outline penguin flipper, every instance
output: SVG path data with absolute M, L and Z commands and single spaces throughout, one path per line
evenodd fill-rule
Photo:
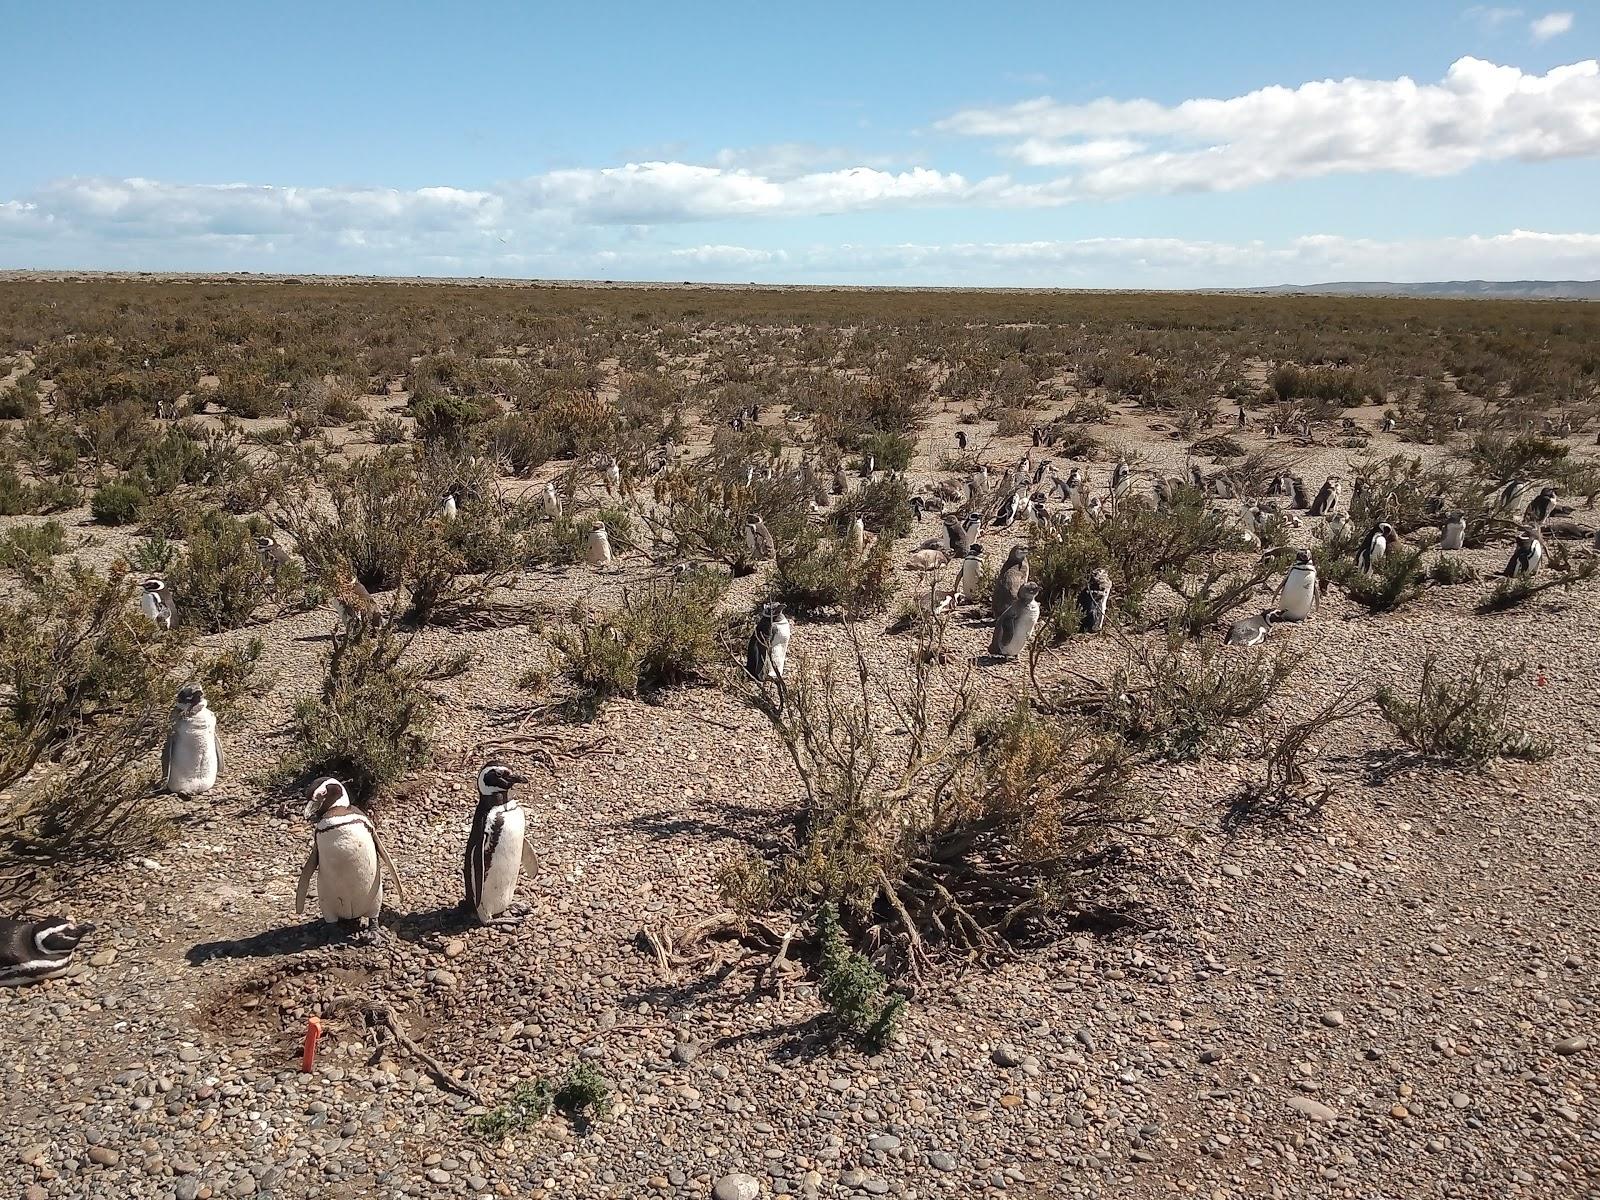
M 387 870 L 393 884 L 396 898 L 400 903 L 405 903 L 407 899 L 404 887 L 392 860 L 380 841 L 374 833 L 374 846 L 382 867 Z
M 170 769 L 177 736 L 176 721 L 170 725 L 161 753 L 161 769 L 164 786 L 170 776 Z
M 213 752 L 216 768 L 216 773 L 220 777 L 224 770 L 224 760 L 222 746 L 220 739 L 213 730 L 212 738 L 213 748 Z
M 314 841 L 301 872 L 298 882 L 296 894 L 295 911 L 297 915 L 303 914 L 312 878 L 318 864 L 318 852 Z

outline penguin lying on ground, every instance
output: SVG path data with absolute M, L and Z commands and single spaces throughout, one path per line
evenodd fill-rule
M 1230 628 L 1225 640 L 1226 644 L 1237 646 L 1257 646 L 1265 641 L 1278 614 L 1272 610 L 1268 610 L 1255 617 L 1243 618 L 1235 622 Z
M 223 756 L 217 735 L 215 715 L 209 709 L 201 685 L 191 682 L 178 690 L 171 713 L 169 731 L 163 747 L 161 763 L 165 791 L 182 795 L 200 795 L 212 789 L 223 766 Z
M 0 987 L 24 986 L 60 975 L 71 966 L 73 953 L 82 940 L 95 930 L 94 924 L 57 917 L 0 917 Z
M 520 918 L 504 915 L 511 909 L 519 876 L 524 869 L 530 874 L 537 871 L 537 859 L 526 836 L 526 815 L 519 802 L 511 795 L 512 786 L 526 782 L 525 777 L 496 762 L 481 769 L 477 779 L 478 798 L 466 847 L 464 864 L 465 906 L 484 924 L 511 924 Z
M 344 784 L 330 776 L 313 784 L 304 815 L 315 822 L 312 847 L 301 872 L 296 894 L 295 913 L 303 913 L 312 877 L 316 877 L 319 908 L 326 924 L 357 918 L 375 935 L 383 900 L 383 869 L 393 881 L 396 898 L 405 902 L 404 889 L 396 869 L 378 837 L 371 817 L 353 805 Z

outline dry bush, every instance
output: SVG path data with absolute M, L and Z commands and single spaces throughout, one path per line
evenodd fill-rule
M 181 623 L 207 634 L 238 628 L 247 623 L 261 603 L 275 590 L 291 588 L 301 573 L 297 564 L 285 564 L 277 580 L 267 571 L 253 543 L 253 533 L 246 524 L 213 509 L 185 524 L 184 535 L 186 550 L 170 570 Z
M 1491 592 L 1478 606 L 1479 613 L 1491 613 L 1505 611 L 1518 606 L 1540 594 L 1557 588 L 1567 590 L 1600 576 L 1600 557 L 1591 551 L 1574 555 L 1563 543 L 1554 542 L 1547 545 L 1547 554 L 1543 568 L 1538 575 L 1501 578 Z
M 880 540 L 860 558 L 843 537 L 828 540 L 808 528 L 796 542 L 779 552 L 771 583 L 773 598 L 782 602 L 789 612 L 797 616 L 817 616 L 832 612 L 850 618 L 886 610 L 895 589 L 888 540 Z
M 838 498 L 828 514 L 830 523 L 838 534 L 848 534 L 856 519 L 861 519 L 866 529 L 877 533 L 881 539 L 894 539 L 910 532 L 914 515 L 910 506 L 910 489 L 903 479 L 883 477 L 875 480 Z
M 1525 675 L 1525 666 L 1510 666 L 1493 654 L 1477 654 L 1464 672 L 1452 677 L 1440 670 L 1436 654 L 1425 658 L 1414 696 L 1403 696 L 1385 684 L 1375 695 L 1380 713 L 1406 745 L 1427 756 L 1447 759 L 1472 767 L 1481 767 L 1498 756 L 1540 760 L 1552 752 L 1551 744 L 1516 726 L 1510 719 L 1512 683 Z
M 742 460 L 722 461 L 718 458 L 666 473 L 657 481 L 656 494 L 665 507 L 645 519 L 656 541 L 675 557 L 708 559 L 728 566 L 737 576 L 751 573 L 755 568 L 743 535 L 748 515 L 759 514 L 772 537 L 780 558 L 808 536 L 811 497 L 801 479 L 785 475 L 771 480 L 759 477 L 746 484 Z
M 1240 797 L 1234 803 L 1227 822 L 1234 826 L 1251 817 L 1283 818 L 1295 811 L 1314 813 L 1322 810 L 1333 790 L 1324 782 L 1312 763 L 1320 756 L 1321 746 L 1314 740 L 1327 733 L 1333 726 L 1364 714 L 1373 702 L 1371 693 L 1352 684 L 1340 691 L 1307 718 L 1287 725 L 1263 719 L 1262 756 L 1266 768 L 1262 780 L 1247 783 Z M 1275 738 L 1266 732 L 1274 727 L 1281 730 Z
M 0 569 L 13 570 L 31 580 L 40 581 L 50 573 L 52 558 L 66 548 L 66 530 L 58 521 L 50 520 L 39 524 L 15 527 L 0 536 Z
M 748 685 L 749 700 L 766 715 L 797 769 L 804 792 L 795 842 L 767 856 L 734 860 L 721 875 L 726 896 L 747 913 L 787 908 L 805 915 L 833 903 L 848 939 L 884 970 L 919 978 L 939 954 L 987 960 L 1017 942 L 1039 942 L 1055 934 L 1096 873 L 1099 851 L 1114 832 L 1142 818 L 1145 812 L 1124 785 L 1126 766 L 1119 743 L 1080 724 L 1017 707 L 980 715 L 970 674 L 951 674 L 936 643 L 929 639 L 913 657 L 909 677 L 891 683 L 875 677 L 856 642 L 854 661 L 845 667 L 792 657 L 781 704 L 769 689 Z

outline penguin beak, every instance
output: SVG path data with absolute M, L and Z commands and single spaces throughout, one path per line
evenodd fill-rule
M 506 771 L 506 777 L 510 785 L 519 785 L 527 782 L 527 777 L 519 773 L 512 771 Z

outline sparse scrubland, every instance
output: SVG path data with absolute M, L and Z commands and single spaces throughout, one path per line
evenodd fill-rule
M 0 997 L 17 1046 L 0 1078 L 13 1109 L 0 1160 L 32 1195 L 705 1195 L 738 1172 L 775 1194 L 1586 1195 L 1596 1176 L 1596 859 L 1600 308 L 1580 304 L 1252 296 L 759 290 L 108 278 L 0 281 L 0 891 L 11 910 L 66 911 L 99 927 L 68 977 Z M 330 774 L 376 817 L 407 886 L 370 944 L 293 916 L 307 784 Z M 515 767 L 534 855 L 516 925 L 481 929 L 457 908 L 478 770 L 493 760 Z M 197 798 L 163 795 L 156 766 L 175 689 L 202 682 L 227 756 L 218 788 Z M 989 654 L 995 621 L 1026 616 L 1001 566 L 1016 545 L 1038 590 L 1039 624 L 1020 654 Z M 747 638 L 777 604 L 792 629 L 782 678 L 751 676 Z M 1278 589 L 1303 549 L 1320 576 L 1302 620 Z M 164 579 L 177 607 L 169 630 L 142 614 L 140 585 Z M 946 519 L 984 551 L 969 578 L 947 547 Z M 1537 571 L 1507 574 L 1514 537 L 1538 532 Z M 319 1068 L 297 1071 L 311 1017 L 324 1029 Z M 1307 507 L 1330 475 L 1341 481 L 1332 514 Z M 1110 582 L 1103 629 L 1088 621 L 1096 580 Z

